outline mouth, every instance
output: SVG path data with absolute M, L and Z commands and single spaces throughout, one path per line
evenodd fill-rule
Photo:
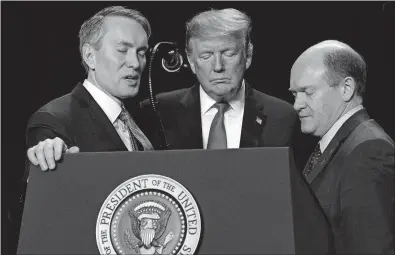
M 224 78 L 220 78 L 216 79 L 212 79 L 211 82 L 214 83 L 229 83 L 230 81 L 230 79 Z
M 139 75 L 127 75 L 122 78 L 129 81 L 135 81 L 139 79 Z

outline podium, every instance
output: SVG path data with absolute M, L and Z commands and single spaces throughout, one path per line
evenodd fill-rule
M 127 180 L 138 176 L 150 174 L 165 176 L 171 178 L 184 186 L 194 198 L 198 206 L 201 219 L 201 235 L 195 254 L 326 254 L 331 252 L 331 232 L 324 215 L 299 172 L 295 169 L 291 149 L 285 148 L 257 148 L 214 150 L 176 150 L 170 151 L 89 153 L 67 154 L 54 171 L 43 172 L 37 167 L 31 165 L 17 254 L 99 254 L 96 236 L 96 227 L 100 210 L 105 200 L 114 189 Z

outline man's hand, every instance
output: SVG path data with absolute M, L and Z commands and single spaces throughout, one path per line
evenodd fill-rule
M 55 162 L 61 159 L 63 153 L 79 153 L 79 148 L 75 146 L 68 148 L 62 139 L 57 137 L 53 139 L 47 139 L 38 143 L 38 144 L 28 149 L 27 155 L 32 164 L 37 165 L 39 164 L 42 170 L 45 171 L 49 169 L 53 170 L 56 167 Z

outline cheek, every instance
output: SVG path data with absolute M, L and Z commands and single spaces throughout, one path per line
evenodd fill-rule
M 241 61 L 243 60 L 238 59 L 238 60 L 229 61 L 226 66 L 227 67 L 226 70 L 231 74 L 234 76 L 241 76 L 243 75 L 245 70 L 246 70 L 245 62 Z
M 195 67 L 196 75 L 197 75 L 201 78 L 205 79 L 209 79 L 208 78 L 212 70 L 211 65 L 208 63 L 198 63 L 194 65 L 196 66 Z
M 121 68 L 122 66 L 122 57 L 118 56 L 117 53 L 116 53 L 108 51 L 107 52 L 106 51 L 102 57 L 103 63 L 107 70 L 107 72 L 114 71 L 115 71 Z
M 210 61 L 197 61 L 196 63 L 195 61 L 195 66 L 197 71 L 201 72 L 205 72 L 205 73 L 209 72 L 210 69 L 211 71 L 212 63 L 211 65 Z
M 146 57 L 144 57 L 140 59 L 140 67 L 142 71 L 145 67 L 147 62 L 147 61 Z

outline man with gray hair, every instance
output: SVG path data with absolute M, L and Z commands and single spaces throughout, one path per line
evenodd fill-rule
M 244 74 L 252 63 L 253 47 L 250 36 L 252 25 L 250 17 L 237 9 L 227 9 L 217 10 L 213 9 L 198 14 L 186 23 L 186 52 L 191 69 L 198 81 L 194 86 L 174 91 L 158 94 L 158 109 L 161 115 L 169 143 L 172 149 L 217 149 L 274 146 L 290 146 L 295 130 L 297 133 L 297 116 L 291 104 L 253 89 L 244 79 Z M 147 106 L 149 101 L 144 102 Z
M 118 6 L 104 8 L 82 24 L 79 34 L 80 42 L 79 46 L 82 62 L 87 74 L 85 81 L 77 85 L 72 92 L 48 103 L 31 116 L 28 123 L 26 136 L 29 149 L 27 153 L 30 161 L 36 165 L 40 164 L 42 170 L 53 169 L 55 165 L 55 160 L 59 160 L 63 152 L 75 152 L 124 151 L 153 150 L 152 144 L 138 126 L 125 106 L 123 100 L 129 98 L 135 97 L 139 90 L 141 76 L 146 64 L 146 53 L 149 49 L 148 40 L 151 34 L 151 28 L 147 19 L 138 11 Z
M 370 118 L 362 104 L 366 83 L 366 65 L 363 57 L 349 46 L 339 41 L 329 40 L 317 44 L 306 50 L 296 61 L 291 69 L 290 90 L 295 98 L 294 107 L 300 118 L 302 132 L 316 136 L 320 139 L 303 172 L 332 226 L 336 254 L 394 254 L 394 142 L 376 122 Z
M 253 89 L 244 79 L 244 74 L 252 62 L 253 47 L 250 36 L 252 25 L 251 19 L 245 14 L 235 9 L 225 9 L 221 10 L 210 10 L 197 15 L 186 23 L 186 51 L 191 68 L 196 75 L 198 83 L 192 87 L 157 95 L 158 109 L 161 114 L 168 142 L 171 149 L 216 149 L 273 146 L 293 146 L 297 166 L 300 167 L 306 161 L 303 155 L 303 150 L 294 147 L 298 132 L 298 123 L 297 116 L 291 104 Z M 29 160 L 34 164 L 40 164 L 43 170 L 54 169 L 56 160 L 60 159 L 62 151 L 71 152 L 63 142 L 64 135 L 59 138 L 44 140 L 37 145 L 33 142 L 28 144 L 35 145 L 28 150 Z M 163 148 L 162 141 L 162 135 L 156 125 L 152 125 L 152 118 L 140 119 L 141 125 L 145 127 L 145 132 L 158 149 Z M 142 103 L 142 108 L 150 108 L 148 99 Z M 49 137 L 42 135 L 41 141 Z M 48 138 L 54 138 L 53 134 Z

